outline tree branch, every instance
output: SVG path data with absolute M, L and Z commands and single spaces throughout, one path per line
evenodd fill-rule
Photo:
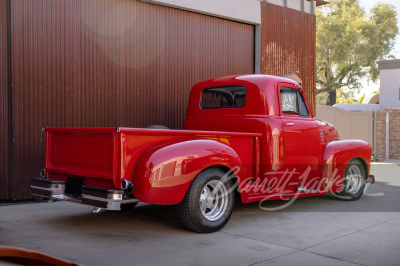
M 358 75 L 359 77 L 362 73 L 363 75 L 363 72 L 352 72 L 354 73 L 350 73 L 349 77 L 347 78 L 347 82 L 345 83 L 340 83 L 340 84 L 341 87 L 345 87 L 349 86 L 352 82 L 351 80 L 354 76 Z
M 317 94 L 324 92 L 328 92 L 334 89 L 328 88 L 324 88 L 326 89 L 321 89 L 316 91 L 316 95 Z
M 316 79 L 317 83 L 321 85 L 324 85 L 323 81 L 321 81 L 318 77 L 317 75 Z

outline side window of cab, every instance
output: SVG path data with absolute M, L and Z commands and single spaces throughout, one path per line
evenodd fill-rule
M 281 87 L 280 91 L 281 99 L 281 106 L 283 115 L 289 115 L 300 116 L 309 117 L 310 113 L 308 109 L 302 94 L 297 91 L 296 89 L 291 88 Z

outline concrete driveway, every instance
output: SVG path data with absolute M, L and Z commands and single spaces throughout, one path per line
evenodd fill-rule
M 31 249 L 74 262 L 89 265 L 319 265 L 400 265 L 400 170 L 399 161 L 391 161 L 387 163 L 373 163 L 372 172 L 377 177 L 377 183 L 369 187 L 366 194 L 357 202 L 341 201 L 328 196 L 298 199 L 288 208 L 273 212 L 261 210 L 258 203 L 238 204 L 229 223 L 222 231 L 211 234 L 196 234 L 183 229 L 173 206 L 156 206 L 141 204 L 128 213 L 112 212 L 91 213 L 92 207 L 66 202 L 4 205 L 0 207 L 0 244 Z M 279 206 L 284 201 L 271 201 L 262 204 L 263 208 Z

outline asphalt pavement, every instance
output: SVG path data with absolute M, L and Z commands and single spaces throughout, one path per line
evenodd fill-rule
M 174 206 L 157 206 L 140 204 L 130 212 L 103 212 L 96 214 L 91 213 L 92 207 L 68 202 L 0 205 L 0 245 L 4 245 L 25 248 L 41 252 L 73 262 L 86 265 L 236 265 L 400 265 L 400 161 L 390 160 L 382 163 L 373 163 L 371 172 L 376 178 L 376 184 L 370 186 L 360 200 L 353 202 L 344 201 L 328 196 L 300 198 L 288 207 L 277 211 L 266 211 L 261 208 L 259 203 L 237 204 L 231 219 L 227 226 L 219 232 L 210 234 L 199 234 L 190 232 L 182 228 Z M 264 209 L 281 206 L 285 201 L 271 201 L 261 204 Z

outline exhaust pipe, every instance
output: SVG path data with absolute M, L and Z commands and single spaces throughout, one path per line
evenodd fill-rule
M 133 186 L 132 185 L 131 181 L 124 179 L 122 179 L 121 182 L 121 189 L 125 190 L 123 191 L 130 193 L 128 194 L 132 193 Z
M 369 175 L 369 180 L 368 178 L 367 183 L 369 183 L 374 184 L 375 182 L 375 176 L 373 175 Z

